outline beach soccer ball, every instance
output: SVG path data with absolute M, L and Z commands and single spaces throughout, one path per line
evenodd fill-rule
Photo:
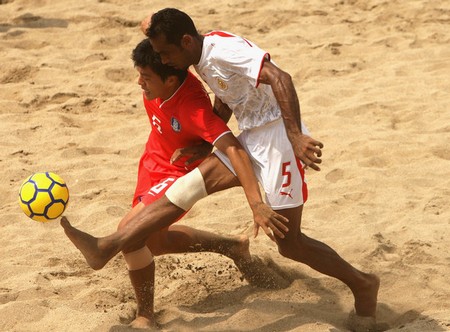
M 43 222 L 47 222 L 60 216 L 64 211 L 68 203 L 69 197 L 69 192 L 66 184 L 62 178 L 56 174 L 51 172 L 40 172 L 32 175 L 27 178 L 20 187 L 19 196 L 19 204 L 24 213 L 30 218 L 36 221 Z

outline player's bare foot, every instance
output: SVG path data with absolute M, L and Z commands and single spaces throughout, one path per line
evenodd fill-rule
M 249 261 L 251 260 L 251 256 L 249 248 L 250 244 L 249 239 L 246 235 L 241 235 L 236 237 L 236 244 L 230 249 L 228 254 L 226 254 L 236 262 L 243 261 Z
M 272 261 L 270 264 L 259 257 L 255 255 L 252 255 L 250 260 L 235 262 L 240 271 L 245 279 L 253 286 L 266 289 L 283 289 L 288 287 L 292 282 L 282 276 L 274 269 L 269 265 L 276 264 Z
M 353 291 L 355 299 L 355 307 L 356 315 L 363 317 L 371 317 L 375 318 L 376 314 L 377 298 L 380 284 L 380 280 L 377 275 L 371 274 L 367 274 L 365 284 L 359 289 Z
M 79 230 L 71 225 L 66 217 L 61 217 L 61 225 L 64 229 L 65 233 L 75 246 L 80 250 L 89 266 L 95 270 L 98 270 L 104 267 L 109 260 L 117 253 L 111 245 L 105 243 L 101 239 L 94 237 L 89 234 Z
M 357 315 L 353 310 L 349 315 L 349 316 L 346 323 L 348 329 L 353 332 L 376 332 L 377 328 L 376 321 L 374 317 L 364 317 Z
M 270 265 L 257 256 L 250 254 L 249 245 L 250 245 L 249 238 L 242 234 L 237 240 L 237 244 L 231 248 L 228 256 L 233 259 L 234 262 L 248 283 L 253 286 L 266 289 L 281 289 L 289 287 L 290 282 L 281 276 L 275 271 L 268 266 Z
M 155 321 L 143 316 L 138 316 L 128 325 L 131 327 L 135 329 L 143 329 L 153 331 L 157 331 L 158 327 Z

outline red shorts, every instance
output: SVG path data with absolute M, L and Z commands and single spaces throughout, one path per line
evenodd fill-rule
M 170 186 L 176 181 L 178 177 L 169 177 L 162 180 L 158 183 L 150 188 L 146 194 L 134 197 L 133 203 L 133 207 L 139 203 L 143 203 L 146 206 L 156 201 L 163 196 Z M 175 221 L 179 220 L 188 212 L 186 211 L 179 217 Z
M 146 206 L 157 200 L 164 195 L 168 188 L 175 182 L 178 177 L 169 177 L 162 180 L 156 184 L 149 188 L 149 189 L 146 194 L 137 196 L 134 197 L 133 202 L 133 207 L 136 205 L 141 202 Z

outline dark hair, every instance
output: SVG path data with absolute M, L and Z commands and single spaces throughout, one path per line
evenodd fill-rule
M 146 31 L 147 37 L 154 38 L 162 34 L 165 36 L 168 43 L 180 46 L 182 37 L 186 34 L 193 36 L 198 36 L 198 32 L 193 21 L 186 13 L 174 8 L 166 8 L 154 13 L 151 19 L 151 23 Z
M 138 66 L 143 68 L 148 67 L 152 69 L 164 81 L 170 76 L 177 76 L 181 83 L 183 82 L 187 75 L 187 70 L 177 69 L 162 63 L 160 57 L 153 49 L 150 43 L 149 39 L 144 39 L 138 44 L 132 52 L 132 56 L 131 57 L 134 63 L 134 66 Z

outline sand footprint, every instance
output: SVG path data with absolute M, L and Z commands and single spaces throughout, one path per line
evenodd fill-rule
M 105 75 L 108 80 L 115 82 L 131 82 L 135 79 L 136 75 L 134 70 L 127 68 L 110 68 L 105 70 Z
M 373 235 L 373 239 L 375 239 L 378 243 L 377 248 L 368 255 L 370 260 L 374 258 L 383 261 L 388 261 L 397 260 L 398 258 L 397 250 L 397 246 L 390 241 L 389 239 L 385 239 L 383 235 L 381 233 L 377 233 Z
M 442 147 L 440 148 L 436 148 L 432 150 L 433 155 L 439 158 L 447 160 L 450 160 L 450 148 L 446 147 Z
M 72 98 L 79 98 L 79 95 L 75 93 L 65 93 L 61 92 L 54 94 L 50 99 L 50 101 L 53 103 L 59 104 L 63 103 Z
M 430 213 L 435 215 L 439 215 L 443 213 L 448 205 L 448 200 L 444 198 L 439 196 L 436 196 L 427 202 L 423 210 L 426 213 Z
M 51 18 L 46 18 L 28 13 L 19 16 L 13 19 L 15 27 L 28 28 L 46 28 L 50 27 L 55 28 L 67 28 L 68 24 L 66 20 Z
M 36 73 L 40 70 L 36 67 L 33 67 L 28 65 L 20 67 L 14 68 L 8 72 L 0 78 L 0 83 L 6 84 L 7 83 L 16 83 L 25 82 L 33 79 L 36 75 Z
M 326 173 L 325 179 L 333 183 L 335 183 L 340 180 L 344 178 L 344 170 L 338 168 L 331 171 L 327 174 Z
M 429 254 L 425 252 L 424 247 L 425 249 L 431 247 L 430 243 L 418 240 L 410 240 L 404 244 L 404 248 L 402 248 L 402 253 L 401 255 L 402 259 L 402 263 L 405 263 L 409 265 L 424 264 L 428 263 L 433 261 L 433 257 Z
M 124 44 L 128 44 L 131 39 L 131 37 L 124 34 L 119 34 L 109 37 L 102 37 L 100 38 L 94 43 L 93 48 L 96 49 L 103 49 L 106 47 L 111 48 L 115 48 L 118 46 L 116 45 Z
M 1 289 L 0 287 L 0 304 L 5 304 L 16 300 L 19 294 L 18 292 L 13 292 L 12 289 L 2 287 Z

